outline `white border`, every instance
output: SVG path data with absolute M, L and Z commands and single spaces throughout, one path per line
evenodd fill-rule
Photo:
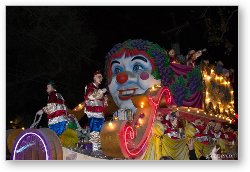
M 148 0 L 139 0 L 141 1 L 131 0 L 116 1 L 114 0 L 90 0 L 86 1 L 82 0 L 72 0 L 68 1 L 62 0 L 26 0 L 22 1 L 16 0 L 0 0 L 0 51 L 1 55 L 0 62 L 0 77 L 2 81 L 0 85 L 1 89 L 0 96 L 1 113 L 0 113 L 2 120 L 0 132 L 2 140 L 2 143 L 6 143 L 5 123 L 6 115 L 6 90 L 6 48 L 5 44 L 6 42 L 5 38 L 6 34 L 5 25 L 6 21 L 5 16 L 6 13 L 5 8 L 6 5 L 64 5 L 121 5 L 169 5 L 167 6 L 179 5 L 239 5 L 239 76 L 238 74 L 239 82 L 239 120 L 240 129 L 239 133 L 240 139 L 240 147 L 239 151 L 240 157 L 240 161 L 212 162 L 200 162 L 194 161 L 190 162 L 176 161 L 167 162 L 169 161 L 147 162 L 146 161 L 140 162 L 137 161 L 133 162 L 129 161 L 129 165 L 127 161 L 95 162 L 58 162 L 54 163 L 38 162 L 23 162 L 19 163 L 15 162 L 4 162 L 6 145 L 1 143 L 3 149 L 0 149 L 2 158 L 1 167 L 4 171 L 26 172 L 31 170 L 34 171 L 78 171 L 110 171 L 145 171 L 157 172 L 166 171 L 210 171 L 208 172 L 215 171 L 249 171 L 250 162 L 249 159 L 250 155 L 249 148 L 250 138 L 249 134 L 250 128 L 250 114 L 248 111 L 250 94 L 249 93 L 249 68 L 250 64 L 249 49 L 250 41 L 249 33 L 250 29 L 249 24 L 250 15 L 249 0 L 211 0 L 207 1 L 195 0 L 188 1 L 182 0 L 167 1 L 155 0 L 152 1 Z

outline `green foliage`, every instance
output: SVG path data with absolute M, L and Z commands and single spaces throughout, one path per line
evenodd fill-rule
M 158 69 L 156 68 L 152 73 L 152 74 L 156 80 L 160 79 L 160 77 Z
M 164 59 L 164 66 L 167 67 L 168 67 L 170 63 L 170 59 L 166 54 L 166 57 Z

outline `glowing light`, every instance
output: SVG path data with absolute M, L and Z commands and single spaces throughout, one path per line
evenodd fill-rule
M 144 102 L 141 102 L 140 107 L 143 108 L 144 108 Z
M 180 108 L 175 109 L 178 111 L 179 109 Z
M 11 125 L 13 122 L 14 121 L 10 121 Z
M 219 118 L 221 118 L 221 115 L 219 115 Z
M 222 102 L 218 102 L 219 106 L 221 103 Z
M 207 76 L 206 79 L 209 80 L 212 78 L 209 76 Z
M 141 126 L 142 124 L 142 119 L 140 118 L 139 117 L 138 121 Z
M 134 134 L 135 136 L 133 128 L 129 126 L 125 129 L 125 136 L 124 141 L 125 139 L 125 146 L 126 150 L 129 154 L 131 157 L 131 155 L 133 156 L 137 156 L 142 150 L 145 146 L 147 142 L 149 137 L 146 138 L 146 140 L 141 147 L 136 153 L 133 153 L 129 150 L 127 142 L 128 142 L 127 140 L 126 133 L 130 132 L 129 133 L 130 138 L 128 139 L 132 139 L 130 140 L 134 139 Z M 130 129 L 132 131 L 127 131 Z
M 221 76 L 220 79 L 221 80 L 224 78 Z
M 220 108 L 220 112 L 223 112 L 223 108 Z
M 206 112 L 203 113 L 206 115 Z
M 197 110 L 197 113 L 199 113 L 199 110 Z
M 235 91 L 230 91 L 231 94 L 235 93 L 233 92 Z
M 110 121 L 108 125 L 109 125 L 110 128 L 113 128 L 114 127 L 112 122 Z
M 134 139 L 135 132 L 133 128 L 131 126 L 127 126 L 125 129 L 124 136 L 124 143 L 123 141 L 121 142 L 122 146 L 121 147 L 122 151 L 126 158 L 127 157 L 135 157 L 139 155 L 144 149 L 145 151 L 145 146 L 147 143 L 150 135 L 151 135 L 153 123 L 155 117 L 156 111 L 159 105 L 159 103 L 162 97 L 163 93 L 167 93 L 166 95 L 167 103 L 170 103 L 171 101 L 171 94 L 168 88 L 164 87 L 163 88 L 162 90 L 161 90 L 157 100 L 156 101 L 151 97 L 149 97 L 149 99 L 152 104 L 154 108 L 154 111 L 152 115 L 152 119 L 150 121 L 147 126 L 147 128 L 144 134 L 147 137 L 144 137 L 143 141 L 142 141 L 136 146 L 137 147 L 132 149 L 128 147 L 129 144 L 128 140 Z M 131 138 L 126 138 L 129 136 Z
M 76 108 L 73 110 L 76 111 Z
M 81 104 L 77 105 L 80 107 L 83 105 Z
M 215 80 L 218 80 L 219 78 L 216 74 Z
M 45 151 L 46 156 L 46 160 L 49 160 L 49 157 L 47 147 L 44 141 L 38 134 L 31 132 L 24 134 L 17 142 L 15 146 L 13 156 L 13 160 L 16 160 L 16 154 L 17 148 L 19 144 L 20 141 L 27 135 L 34 135 L 38 137 L 41 141 Z
M 206 93 L 207 96 L 209 94 L 207 90 Z
M 231 101 L 231 104 L 234 104 L 234 101 Z
M 210 114 L 210 116 L 213 116 L 213 114 Z
M 190 108 L 188 108 L 188 112 L 190 112 Z
M 205 80 L 207 76 L 205 73 L 204 76 Z
M 20 129 L 25 130 L 25 128 L 23 127 Z
M 210 102 L 210 99 L 208 98 L 205 100 L 208 102 Z
M 152 86 L 151 89 L 154 90 L 155 88 L 156 87 Z
M 214 73 L 214 71 L 215 70 L 211 69 L 211 73 Z

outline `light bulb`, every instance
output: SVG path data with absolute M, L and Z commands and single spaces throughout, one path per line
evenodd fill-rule
M 141 102 L 140 107 L 143 108 L 144 108 L 144 102 Z
M 109 125 L 110 128 L 113 128 L 113 125 L 111 121 L 110 121 L 108 125 Z

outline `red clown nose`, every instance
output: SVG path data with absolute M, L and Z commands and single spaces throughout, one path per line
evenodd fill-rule
M 117 74 L 116 79 L 119 84 L 121 84 L 125 83 L 128 79 L 128 75 L 124 72 L 121 72 Z

